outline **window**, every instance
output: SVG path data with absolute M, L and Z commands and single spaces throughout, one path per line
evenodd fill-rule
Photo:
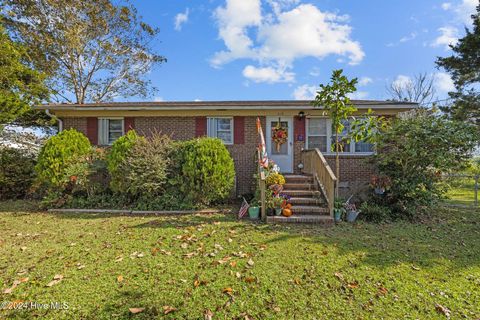
M 331 120 L 327 118 L 315 117 L 307 118 L 307 126 L 306 130 L 307 140 L 307 149 L 317 148 L 324 153 L 333 153 L 332 146 L 335 146 L 335 135 L 331 127 Z M 341 140 L 346 136 L 350 129 L 350 121 L 344 121 L 344 130 L 339 135 L 339 140 L 342 145 L 342 152 L 352 154 L 356 153 L 360 154 L 371 153 L 373 152 L 373 145 L 369 143 L 351 141 L 347 143 Z
M 327 141 L 328 133 L 328 124 L 329 122 L 327 118 L 309 118 L 307 122 L 308 122 L 307 137 L 307 149 L 311 149 L 318 148 L 322 152 L 328 152 L 328 145 Z
M 229 117 L 224 117 L 220 118 L 207 118 L 207 134 L 209 137 L 213 137 L 221 139 L 225 144 L 233 144 L 233 118 Z
M 99 145 L 111 145 L 116 140 L 124 134 L 124 118 L 100 118 L 98 121 L 99 127 Z

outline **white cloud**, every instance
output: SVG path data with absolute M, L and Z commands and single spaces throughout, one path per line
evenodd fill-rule
M 442 46 L 447 50 L 450 48 L 449 45 L 455 45 L 458 41 L 458 29 L 454 27 L 450 26 L 445 26 L 447 27 L 442 27 L 437 30 L 441 33 L 440 34 L 430 45 L 434 47 L 438 47 Z
M 435 87 L 439 92 L 446 93 L 456 90 L 455 89 L 454 83 L 449 74 L 443 72 L 439 72 L 434 75 L 434 83 Z
M 398 75 L 394 81 L 393 81 L 392 85 L 398 87 L 405 87 L 410 86 L 413 82 L 412 78 L 408 76 L 402 75 Z
M 448 2 L 444 3 L 443 4 L 442 2 L 441 7 L 443 10 L 447 10 L 451 9 L 452 5 L 452 3 Z
M 317 89 L 315 86 L 310 86 L 306 84 L 299 86 L 294 90 L 293 94 L 292 94 L 295 100 L 312 100 L 315 98 Z
M 260 0 L 226 0 L 226 7 L 218 7 L 215 12 L 215 16 L 219 29 L 219 36 L 224 42 L 226 50 L 215 53 L 211 61 L 212 66 L 217 67 L 234 60 L 241 59 L 251 59 L 263 66 L 256 69 L 276 69 L 288 74 L 294 74 L 285 70 L 292 69 L 295 60 L 305 57 L 313 57 L 321 59 L 331 55 L 338 55 L 347 57 L 351 65 L 360 63 L 365 55 L 359 43 L 350 39 L 351 27 L 345 23 L 348 17 L 320 11 L 316 6 L 309 4 L 301 4 L 297 6 L 299 1 L 293 0 L 266 0 L 271 4 L 274 15 L 266 13 L 262 14 Z M 279 77 L 280 81 L 285 81 L 284 77 Z M 291 10 L 285 9 L 294 6 Z M 256 32 L 256 37 L 251 36 Z
M 156 96 L 158 97 L 154 97 L 154 101 L 157 102 L 159 102 L 166 101 L 162 98 L 164 97 Z
M 283 82 L 293 82 L 294 80 L 295 74 L 286 70 L 285 68 L 263 67 L 255 67 L 251 65 L 247 65 L 244 69 L 242 73 L 244 77 L 257 83 L 262 82 L 272 83 Z
M 478 0 L 463 0 L 462 3 L 454 7 L 453 9 L 459 19 L 464 23 L 471 26 L 472 22 L 471 15 L 475 13 L 476 12 L 476 8 L 479 4 Z
M 203 101 L 201 99 L 197 98 L 193 100 L 196 102 L 198 102 Z
M 361 77 L 358 82 L 358 86 L 365 86 L 373 82 L 373 80 L 369 77 Z
M 175 16 L 174 23 L 174 27 L 176 31 L 181 31 L 182 27 L 183 24 L 187 22 L 188 22 L 189 16 L 189 8 L 187 8 L 184 13 L 179 13 Z
M 364 91 L 357 91 L 350 94 L 348 94 L 349 98 L 353 100 L 364 100 L 368 98 L 369 94 L 368 92 Z

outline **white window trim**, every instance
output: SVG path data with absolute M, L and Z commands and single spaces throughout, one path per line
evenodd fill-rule
M 212 120 L 217 119 L 228 119 L 230 120 L 231 136 L 231 141 L 229 141 L 227 142 L 222 139 L 221 139 L 224 144 L 227 145 L 234 145 L 234 124 L 233 117 L 225 116 L 215 116 L 211 117 L 207 117 L 207 136 L 217 138 L 217 130 L 215 127 L 215 136 L 211 136 L 210 133 L 211 129 L 210 128 L 212 121 Z
M 329 155 L 336 155 L 334 154 L 336 153 L 331 151 L 331 146 L 332 138 L 334 135 L 332 133 L 332 121 L 331 119 L 327 117 L 317 116 L 309 116 L 311 117 L 307 117 L 306 130 L 306 145 L 305 145 L 308 150 L 309 143 L 308 138 L 309 140 L 309 126 L 308 122 L 310 118 L 327 118 L 327 151 L 322 154 Z M 376 152 L 355 152 L 355 143 L 352 139 L 352 141 L 350 141 L 350 152 L 339 152 L 340 156 L 344 155 L 349 156 L 363 156 L 372 155 Z
M 112 142 L 111 144 L 108 140 L 109 133 L 108 130 L 108 126 L 104 126 L 100 125 L 103 119 L 104 120 L 122 120 L 122 137 L 125 133 L 125 122 L 124 117 L 99 117 L 98 120 L 98 139 L 99 145 L 110 146 L 114 143 Z

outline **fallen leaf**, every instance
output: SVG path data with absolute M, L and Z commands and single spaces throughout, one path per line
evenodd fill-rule
M 254 261 L 251 259 L 249 259 L 247 263 L 249 266 L 253 266 L 254 265 Z
M 439 304 L 437 304 L 436 303 L 435 308 L 437 312 L 442 314 L 448 318 L 450 318 L 451 312 L 449 309 Z
M 5 289 L 3 292 L 5 294 L 11 294 L 14 289 L 21 283 L 26 282 L 30 279 L 28 278 L 20 278 L 19 280 L 15 280 L 10 288 Z
M 257 280 L 253 277 L 245 277 L 245 282 L 250 283 L 252 283 L 256 281 Z
M 359 283 L 356 281 L 352 281 L 354 282 L 349 283 L 347 286 L 352 289 L 357 288 L 359 287 Z
M 23 246 L 20 248 L 22 252 L 23 251 L 24 251 L 28 248 L 25 246 Z
M 119 275 L 117 278 L 117 282 L 123 282 L 124 279 L 122 275 Z
M 135 314 L 143 312 L 146 309 L 144 308 L 129 308 L 129 311 L 133 314 Z
M 164 314 L 166 315 L 177 310 L 178 309 L 170 306 L 163 306 Z
M 233 289 L 229 287 L 225 288 L 222 290 L 222 294 L 223 293 L 231 295 L 233 293 Z
M 231 267 L 236 267 L 237 263 L 236 261 L 231 261 L 230 264 Z
M 188 247 L 188 243 L 185 242 L 181 244 L 181 248 L 184 249 L 186 249 Z
M 57 284 L 62 281 L 63 277 L 63 275 L 59 274 L 58 274 L 54 276 L 53 280 L 49 282 L 49 283 L 45 286 L 50 287 Z
M 382 286 L 378 288 L 378 293 L 384 295 L 385 295 L 388 293 L 388 289 L 386 289 L 386 288 Z
M 212 311 L 207 309 L 206 311 L 205 309 L 204 316 L 204 320 L 212 320 L 213 318 L 213 313 Z
M 238 272 L 236 272 L 236 276 L 237 278 L 241 278 L 241 274 Z
M 116 262 L 120 262 L 124 259 L 122 258 L 124 257 L 120 256 L 116 258 L 115 261 Z
M 343 281 L 344 279 L 343 274 L 339 272 L 335 272 L 334 275 L 336 277 L 340 280 Z
M 421 269 L 415 266 L 412 266 L 412 269 L 416 271 L 419 271 Z

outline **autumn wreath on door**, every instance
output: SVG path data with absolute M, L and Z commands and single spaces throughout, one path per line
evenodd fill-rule
M 282 145 L 288 141 L 288 132 L 287 128 L 281 126 L 280 118 L 276 125 L 272 130 L 272 140 L 275 144 L 277 153 L 278 152 L 280 152 L 280 149 Z

